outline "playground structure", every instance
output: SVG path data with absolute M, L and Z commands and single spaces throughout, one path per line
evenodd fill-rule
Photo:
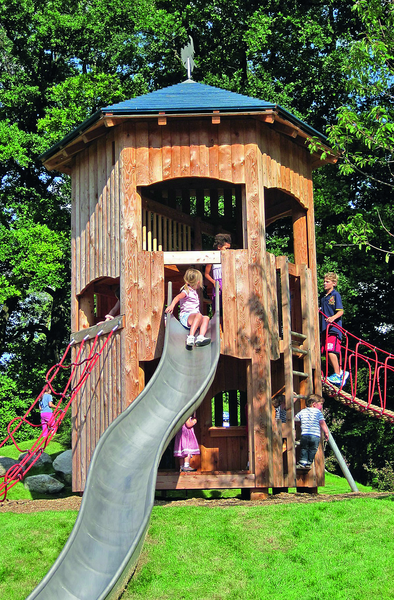
M 221 354 L 216 375 L 198 412 L 197 434 L 202 456 L 194 458 L 195 474 L 180 474 L 169 456 L 164 457 L 157 477 L 157 489 L 240 488 L 249 491 L 252 498 L 266 497 L 269 488 L 284 489 L 291 487 L 313 491 L 324 484 L 324 462 L 321 449 L 309 474 L 297 472 L 293 416 L 311 390 L 321 391 L 312 174 L 312 169 L 336 159 L 324 145 L 324 137 L 276 105 L 189 81 L 102 109 L 43 156 L 45 166 L 72 174 L 72 323 L 74 350 L 86 335 L 85 349 L 94 341 L 98 323 L 115 303 L 114 289 L 120 284 L 120 301 L 123 323 L 113 337 L 104 361 L 100 359 L 73 404 L 73 490 L 84 491 L 88 467 L 97 442 L 112 421 L 132 403 L 151 378 L 162 354 L 167 283 L 171 281 L 177 294 L 187 267 L 221 262 L 223 273 L 223 302 Z M 292 223 L 294 262 L 265 252 L 265 229 L 282 217 Z M 280 391 L 286 394 L 287 423 L 280 423 L 274 418 L 270 399 Z M 231 232 L 234 248 L 222 253 L 211 251 L 213 236 L 219 232 Z M 311 154 L 307 146 L 310 137 L 318 137 L 327 153 L 323 161 L 320 152 Z M 228 402 L 230 427 L 223 427 L 223 414 Z
M 47 440 L 40 436 L 21 469 L 6 474 L 4 491 L 23 477 L 54 434 L 70 406 L 73 411 L 73 490 L 85 492 L 75 527 L 57 561 L 28 599 L 53 600 L 117 598 L 136 564 L 148 526 L 156 489 L 243 488 L 255 499 L 291 486 L 309 492 L 324 484 L 324 457 L 320 448 L 310 472 L 297 472 L 293 417 L 309 393 L 321 391 L 321 378 L 311 169 L 324 163 L 318 154 L 310 154 L 304 143 L 317 133 L 278 106 L 189 82 L 101 110 L 44 155 L 45 165 L 71 174 L 73 194 L 72 231 L 72 339 L 61 362 L 48 372 L 46 385 L 31 409 L 46 390 L 56 395 L 55 423 Z M 223 270 L 223 308 L 220 331 L 218 294 L 210 325 L 211 346 L 185 351 L 185 331 L 172 314 L 164 324 L 163 310 L 174 290 L 178 293 L 186 267 L 220 262 Z M 165 449 L 180 426 L 197 409 L 201 456 L 195 463 L 196 473 L 179 473 L 173 466 L 163 465 Z M 265 228 L 280 218 L 292 219 L 294 262 L 265 252 Z M 379 381 L 391 371 L 389 354 L 383 364 L 376 358 L 371 390 L 379 389 L 380 409 L 375 410 L 371 395 L 367 409 L 378 416 L 389 415 Z M 346 346 L 343 367 L 351 371 L 352 402 L 357 404 L 357 365 L 370 359 Z M 216 232 L 231 232 L 235 248 L 219 254 L 208 249 Z M 270 401 L 278 393 L 286 394 L 286 424 L 276 420 Z M 71 353 L 69 382 L 61 393 L 54 386 L 54 379 Z M 101 322 L 116 300 L 114 290 L 120 285 L 121 314 L 113 321 Z M 324 387 L 337 397 L 346 397 L 346 393 L 326 383 L 327 371 L 323 376 Z M 12 441 L 19 424 L 28 422 L 28 413 L 8 429 Z M 223 426 L 224 400 L 228 400 L 229 427 Z
M 342 332 L 341 355 L 343 370 L 349 371 L 349 378 L 344 390 L 342 386 L 336 386 L 327 381 L 328 369 L 328 360 L 327 356 L 322 374 L 323 390 L 326 394 L 351 407 L 356 410 L 384 420 L 394 424 L 394 412 L 387 408 L 388 392 L 394 381 L 394 355 L 385 351 L 354 335 L 339 325 L 334 326 Z

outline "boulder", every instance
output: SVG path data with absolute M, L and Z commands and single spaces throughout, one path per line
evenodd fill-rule
M 0 456 L 0 476 L 4 476 L 8 470 L 10 468 L 15 465 L 17 465 L 19 461 L 15 459 L 3 456 Z
M 43 452 L 38 458 L 32 467 L 28 472 L 28 475 L 32 475 L 46 473 L 53 473 L 52 460 L 50 456 L 47 453 Z M 19 455 L 19 462 L 25 457 L 27 453 Z M 25 468 L 31 463 L 33 459 L 30 459 L 26 464 Z
M 53 468 L 56 472 L 59 478 L 60 479 L 65 482 L 66 485 L 70 486 L 72 482 L 72 449 L 60 453 L 53 462 Z
M 54 495 L 59 493 L 64 489 L 64 484 L 62 483 L 54 477 L 48 474 L 41 474 L 39 475 L 27 476 L 24 481 L 24 485 L 26 489 L 33 493 L 44 494 L 50 494 Z

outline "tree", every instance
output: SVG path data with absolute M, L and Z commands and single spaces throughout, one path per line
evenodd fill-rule
M 351 214 L 346 222 L 339 225 L 338 232 L 349 242 L 364 247 L 367 251 L 372 250 L 383 253 L 387 263 L 393 254 L 392 233 L 394 225 L 394 213 L 392 209 L 392 199 L 394 184 L 393 170 L 394 150 L 394 107 L 393 103 L 394 79 L 394 6 L 392 2 L 384 0 L 360 0 L 355 3 L 354 10 L 359 16 L 363 25 L 362 35 L 350 45 L 347 77 L 348 101 L 338 108 L 337 122 L 329 127 L 328 132 L 329 141 L 341 152 L 340 170 L 344 174 L 361 174 L 362 184 L 357 192 L 361 199 L 358 203 L 358 209 Z

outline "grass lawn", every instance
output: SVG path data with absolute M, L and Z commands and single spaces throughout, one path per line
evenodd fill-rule
M 394 558 L 394 495 L 379 499 L 366 497 L 323 503 L 269 505 L 222 507 L 201 507 L 162 505 L 154 507 L 149 531 L 137 571 L 121 600 L 175 600 L 268 599 L 277 600 L 388 600 L 393 598 L 394 578 L 392 566 Z M 9 600 L 23 600 L 48 570 L 64 544 L 76 518 L 76 512 L 69 511 L 26 514 L 0 513 L 0 597 Z
M 338 501 L 302 504 L 257 505 L 247 502 L 239 506 L 220 507 L 216 506 L 159 505 L 154 507 L 150 527 L 136 573 L 122 596 L 122 600 L 222 600 L 261 600 L 267 598 L 271 600 L 393 600 L 394 578 L 392 567 L 394 560 L 394 495 L 383 498 L 362 497 Z M 62 548 L 78 515 L 75 511 L 49 512 L 26 514 L 0 513 L 0 598 L 8 600 L 24 600 L 52 565 Z M 326 486 L 319 492 L 336 494 L 349 492 L 350 488 L 345 479 L 327 473 Z M 238 495 L 241 490 L 219 491 L 192 494 L 210 498 Z M 63 449 L 51 444 L 47 451 L 54 456 Z M 13 490 L 16 498 L 19 490 L 19 483 Z M 360 491 L 371 491 L 366 486 L 359 486 Z

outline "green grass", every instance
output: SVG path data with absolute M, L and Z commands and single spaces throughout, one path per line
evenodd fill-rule
M 121 600 L 261 600 L 267 598 L 273 600 L 392 600 L 394 585 L 393 563 L 394 559 L 394 540 L 391 534 L 394 527 L 394 495 L 378 499 L 367 496 L 326 503 L 259 505 L 247 502 L 240 506 L 219 507 L 212 504 L 201 506 L 158 505 L 153 508 L 151 524 L 137 570 Z M 49 512 L 27 514 L 0 513 L 0 597 L 9 600 L 24 600 L 53 564 L 71 531 L 77 515 L 75 511 Z M 318 488 L 321 493 L 338 494 L 350 492 L 349 484 L 343 478 L 326 473 L 326 487 Z M 189 493 L 187 497 L 240 497 L 240 490 L 209 490 Z M 47 450 L 53 457 L 64 449 L 51 442 Z M 11 490 L 17 497 L 27 497 L 21 483 Z M 185 497 L 184 492 L 172 492 L 172 497 Z M 360 491 L 369 492 L 371 487 L 358 485 Z
M 228 600 L 376 600 L 392 600 L 394 585 L 393 563 L 394 557 L 394 495 L 379 499 L 366 497 L 332 502 L 254 506 L 250 503 L 229 508 L 162 505 L 154 507 L 150 527 L 138 568 L 121 600 Z M 28 514 L 0 513 L 0 597 L 9 600 L 23 600 L 44 575 L 55 559 L 64 543 L 76 517 L 75 511 Z
M 34 494 L 34 498 L 31 492 L 24 487 L 23 483 L 16 483 L 7 493 L 7 499 L 9 500 L 26 499 L 48 498 L 54 497 L 47 495 L 40 495 Z M 52 461 L 60 454 L 67 449 L 61 444 L 55 440 L 51 441 L 46 448 L 45 451 L 52 459 Z M 18 459 L 21 453 L 14 445 L 11 445 L 0 448 L 0 456 L 5 456 L 11 458 Z M 19 443 L 19 447 L 26 451 L 30 449 L 34 444 L 36 440 L 35 439 Z M 60 496 L 62 497 L 71 495 L 72 491 L 66 487 Z M 0 479 L 0 483 L 2 483 L 3 479 Z

